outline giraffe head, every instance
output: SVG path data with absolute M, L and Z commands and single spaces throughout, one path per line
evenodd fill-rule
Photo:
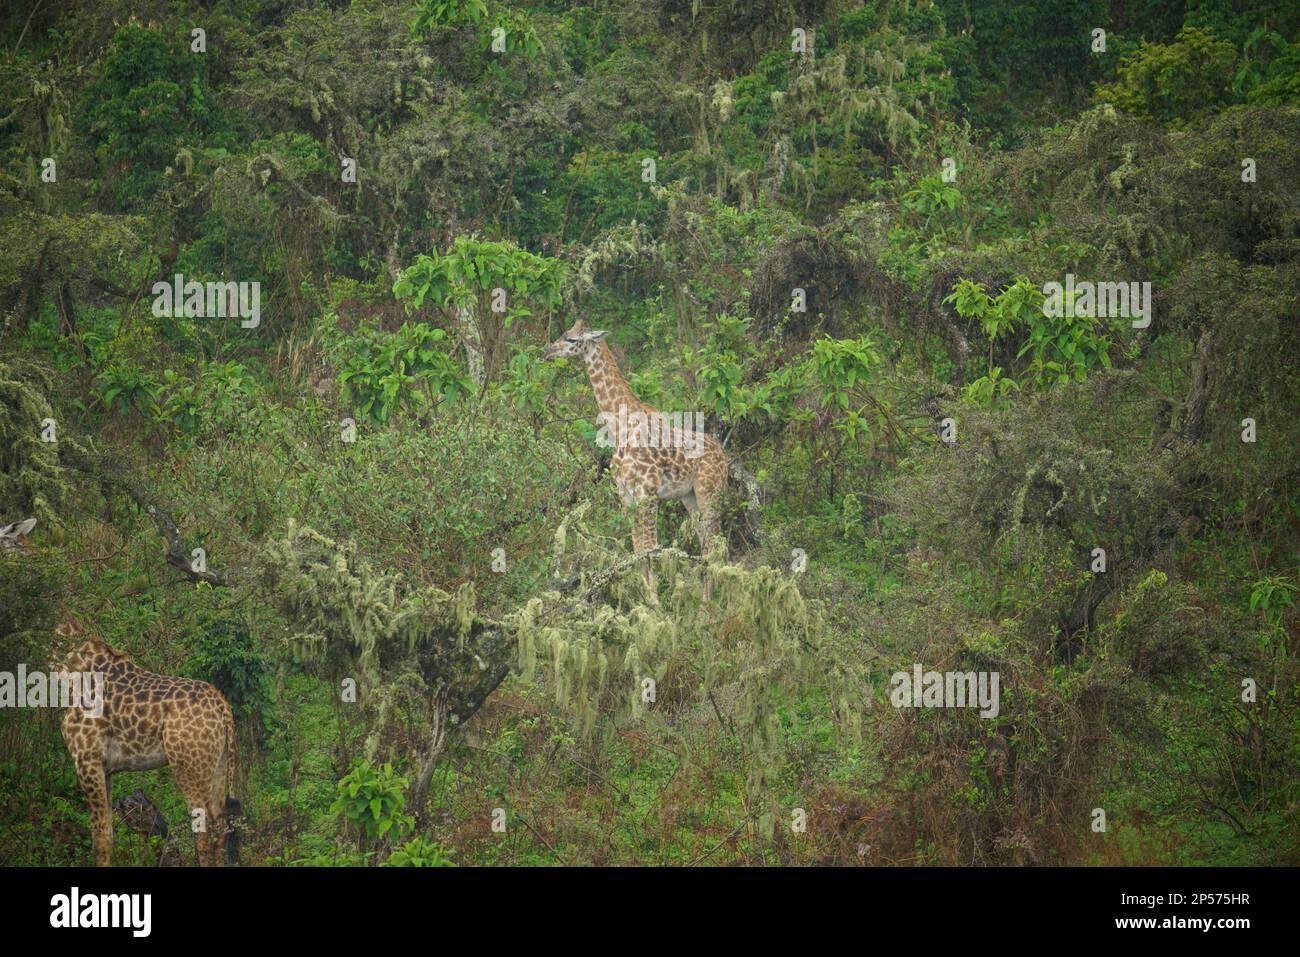
M 96 663 L 120 659 L 129 660 L 129 656 L 113 647 L 96 635 L 90 634 L 80 620 L 65 613 L 59 626 L 54 631 L 58 638 L 55 665 L 51 670 L 56 672 L 85 673 L 96 670 Z
M 543 360 L 552 360 L 565 357 L 586 356 L 609 333 L 604 330 L 592 330 L 587 328 L 582 320 L 578 319 L 564 334 L 547 348 L 543 355 Z
M 23 521 L 0 526 L 0 549 L 13 548 L 24 548 L 28 547 L 27 537 L 35 526 L 36 518 L 30 518 Z

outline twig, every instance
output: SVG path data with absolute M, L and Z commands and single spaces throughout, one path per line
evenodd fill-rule
M 185 552 L 179 529 L 174 520 L 149 495 L 113 474 L 103 462 L 97 461 L 73 443 L 63 443 L 60 448 L 61 458 L 64 465 L 88 475 L 98 481 L 102 487 L 115 489 L 126 495 L 149 515 L 166 544 L 164 556 L 167 563 L 181 571 L 192 581 L 200 581 L 219 586 L 228 586 L 232 583 L 230 578 L 220 573 L 193 568 Z
M 563 866 L 568 866 L 568 863 L 540 833 L 531 825 L 527 819 L 516 811 L 516 816 L 528 829 L 555 857 Z
M 748 825 L 748 820 L 739 825 L 728 835 L 710 850 L 700 857 L 692 861 L 688 866 L 695 866 L 705 861 L 710 857 L 724 844 L 731 840 L 738 834 Z
M 44 0 L 38 0 L 29 14 L 12 52 L 16 53 L 25 37 L 26 33 L 35 14 L 43 4 Z

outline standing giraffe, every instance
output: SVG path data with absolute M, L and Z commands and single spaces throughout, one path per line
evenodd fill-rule
M 95 865 L 110 865 L 112 842 L 111 780 L 113 772 L 148 770 L 170 764 L 177 784 L 190 807 L 200 866 L 221 865 L 218 843 L 223 843 L 231 864 L 239 841 L 227 818 L 239 814 L 239 802 L 229 796 L 236 760 L 235 727 L 231 708 L 218 690 L 206 682 L 148 672 L 98 637 L 91 636 L 69 654 L 58 671 L 73 674 L 103 674 L 102 699 L 87 706 L 87 701 L 74 702 L 64 714 L 61 730 L 89 804 Z M 66 636 L 80 629 L 66 625 L 58 631 Z
M 632 547 L 637 556 L 658 547 L 657 520 L 658 500 L 681 500 L 696 522 L 702 555 L 708 553 L 715 542 L 726 548 L 720 533 L 720 511 L 728 473 L 728 461 L 722 446 L 714 437 L 683 425 L 641 400 L 632 391 L 605 342 L 606 330 L 588 330 L 580 319 L 545 351 L 543 359 L 582 356 L 605 428 L 616 448 L 610 466 L 625 508 L 636 508 Z M 650 602 L 658 604 L 654 568 L 646 561 L 645 574 Z

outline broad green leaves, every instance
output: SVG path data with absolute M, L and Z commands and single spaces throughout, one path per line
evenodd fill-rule
M 407 300 L 408 311 L 418 310 L 428 303 L 441 307 L 465 307 L 477 304 L 480 296 L 489 296 L 496 290 L 505 290 L 505 300 L 502 321 L 507 327 L 515 320 L 532 315 L 529 303 L 546 308 L 557 306 L 561 300 L 567 270 L 560 261 L 535 255 L 508 241 L 483 240 L 473 236 L 458 236 L 446 253 L 418 256 L 412 265 L 403 270 L 392 289 L 397 298 Z
M 416 7 L 416 14 L 410 23 L 411 35 L 418 38 L 426 35 L 436 28 L 479 23 L 488 15 L 487 7 L 483 0 L 422 0 Z
M 977 319 L 988 342 L 988 373 L 966 387 L 965 396 L 972 401 L 985 406 L 1021 389 L 1022 382 L 1004 375 L 1004 367 L 993 362 L 1000 340 L 1009 339 L 1020 344 L 1014 359 L 1029 358 L 1016 371 L 1027 384 L 1044 389 L 1072 381 L 1085 381 L 1089 373 L 1099 367 L 1111 368 L 1110 350 L 1113 345 L 1102 319 L 1066 314 L 1056 317 L 1043 313 L 1043 293 L 1024 278 L 1018 278 L 995 296 L 990 296 L 982 284 L 964 279 L 959 281 L 953 291 L 944 301 L 952 304 L 961 317 Z
M 521 53 L 530 59 L 542 52 L 542 44 L 528 16 L 524 11 L 498 6 L 495 14 L 491 14 L 484 0 L 421 0 L 416 7 L 416 14 L 409 24 L 412 37 L 422 39 L 439 30 L 468 25 L 479 27 L 479 45 L 482 52 L 488 56 Z
M 406 788 L 409 781 L 395 772 L 392 765 L 388 763 L 376 768 L 366 761 L 361 761 L 338 783 L 338 795 L 331 807 L 331 813 L 340 815 L 356 827 L 364 843 L 383 839 L 391 831 L 398 835 L 408 831 L 413 825 L 412 817 L 404 813 Z
M 1189 27 L 1181 31 L 1175 41 L 1169 44 L 1143 43 L 1141 49 L 1121 63 L 1117 82 L 1098 88 L 1098 98 L 1128 113 L 1180 126 L 1227 102 L 1231 92 L 1236 54 L 1233 44 L 1219 39 L 1208 29 Z
M 389 335 L 372 330 L 358 338 L 338 377 L 346 397 L 359 414 L 386 423 L 394 411 L 403 408 L 418 410 L 448 402 L 453 402 L 472 391 L 473 385 L 455 360 L 438 345 L 447 339 L 446 331 L 421 323 L 406 323 L 395 333 Z

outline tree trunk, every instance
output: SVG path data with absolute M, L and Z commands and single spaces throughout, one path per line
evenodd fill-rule
M 457 319 L 466 356 L 467 370 L 476 387 L 481 390 L 485 380 L 485 367 L 483 343 L 474 315 L 474 306 L 471 304 L 457 309 Z
M 431 703 L 431 726 L 421 767 L 411 794 L 410 810 L 414 814 L 418 828 L 426 824 L 426 807 L 432 775 L 445 746 L 449 722 L 448 699 L 448 689 L 445 687 L 433 696 Z

